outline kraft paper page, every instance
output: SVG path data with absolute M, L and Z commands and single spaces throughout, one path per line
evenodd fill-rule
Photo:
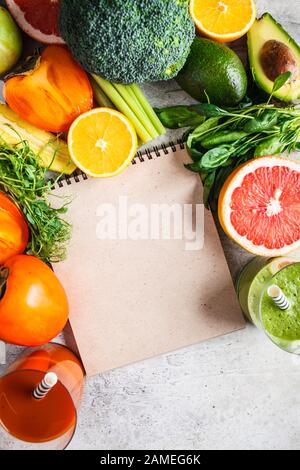
M 120 175 L 112 179 L 98 180 L 89 179 L 67 184 L 55 192 L 73 197 L 67 216 L 73 226 L 73 234 L 66 261 L 55 266 L 55 271 L 64 283 L 70 301 L 70 321 L 87 374 L 92 375 L 191 345 L 198 342 L 242 328 L 244 323 L 225 258 L 212 216 L 209 211 L 204 210 L 204 247 L 194 251 L 191 241 L 180 239 L 159 239 L 148 235 L 148 239 L 138 239 L 137 233 L 127 233 L 128 221 L 138 210 L 142 211 L 147 230 L 140 236 L 151 233 L 150 207 L 191 206 L 196 210 L 196 205 L 202 203 L 202 187 L 199 176 L 186 170 L 182 164 L 188 160 L 186 151 L 178 147 L 175 152 L 168 148 L 168 156 L 162 151 L 159 157 L 154 153 L 144 157 L 144 163 L 138 159 Z M 106 209 L 114 210 L 109 222 L 118 225 L 113 235 L 116 239 L 102 239 L 100 222 Z

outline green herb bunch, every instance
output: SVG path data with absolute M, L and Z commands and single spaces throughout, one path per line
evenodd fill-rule
M 186 164 L 187 168 L 200 174 L 204 185 L 204 201 L 207 206 L 215 207 L 219 193 L 225 181 L 235 168 L 252 158 L 267 155 L 273 155 L 285 152 L 300 151 L 300 108 L 292 107 L 275 107 L 271 102 L 272 94 L 266 103 L 253 105 L 248 98 L 235 109 L 223 109 L 209 103 L 202 103 L 190 106 L 178 106 L 156 110 L 163 124 L 167 127 L 176 127 L 191 126 L 185 135 L 188 151 L 194 163 Z M 274 83 L 273 93 L 283 86 L 290 77 L 290 71 L 279 76 Z M 195 127 L 197 115 L 205 121 Z
M 66 251 L 66 244 L 70 238 L 71 232 L 71 225 L 60 216 L 67 211 L 67 202 L 65 201 L 59 208 L 55 208 L 50 205 L 48 198 L 49 193 L 53 187 L 53 182 L 46 180 L 46 169 L 39 166 L 37 157 L 30 148 L 27 141 L 22 141 L 17 145 L 11 146 L 2 141 L 0 143 L 0 190 L 6 193 L 13 200 L 23 213 L 28 223 L 31 236 L 26 252 L 36 256 L 49 264 L 60 261 L 65 257 Z
M 271 105 L 266 106 L 260 105 L 252 106 L 242 111 L 235 110 L 236 116 L 231 115 L 225 111 L 218 109 L 212 105 L 207 105 L 207 109 L 214 112 L 214 116 L 210 117 L 187 136 L 187 147 L 194 162 L 185 166 L 189 169 L 200 173 L 204 184 L 205 203 L 215 205 L 220 190 L 227 177 L 231 174 L 233 170 L 246 161 L 255 157 L 278 154 L 286 151 L 289 153 L 296 150 L 300 150 L 300 109 L 288 108 L 275 108 Z

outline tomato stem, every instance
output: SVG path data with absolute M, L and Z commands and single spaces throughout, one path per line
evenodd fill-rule
M 1 267 L 0 270 L 0 300 L 2 299 L 5 293 L 6 289 L 6 285 L 9 274 L 9 269 L 5 267 Z

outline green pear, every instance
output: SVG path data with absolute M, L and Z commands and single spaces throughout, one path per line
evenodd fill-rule
M 19 29 L 9 12 L 4 8 L 0 6 L 0 75 L 4 74 L 11 70 L 13 66 L 17 63 L 20 57 L 22 50 L 22 37 Z

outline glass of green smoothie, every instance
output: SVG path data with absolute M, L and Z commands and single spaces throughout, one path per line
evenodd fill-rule
M 272 258 L 254 257 L 243 269 L 239 277 L 236 287 L 237 292 L 240 304 L 244 314 L 248 319 L 258 327 L 261 328 L 261 324 L 259 314 L 259 306 L 262 292 L 267 284 L 276 273 L 288 265 L 295 262 L 295 259 L 284 257 Z
M 288 265 L 273 275 L 268 281 L 262 291 L 259 304 L 259 320 L 261 327 L 272 341 L 281 348 L 289 352 L 296 354 L 300 354 L 300 262 L 295 262 Z

